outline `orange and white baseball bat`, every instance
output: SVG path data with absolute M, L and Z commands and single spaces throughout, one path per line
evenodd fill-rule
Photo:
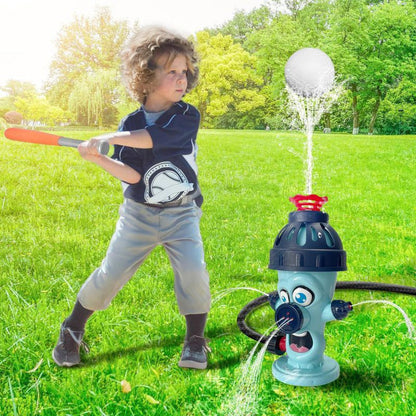
M 61 146 L 69 147 L 73 147 L 77 148 L 80 143 L 82 143 L 82 140 L 73 139 L 49 133 L 32 130 L 23 129 L 19 128 L 9 128 L 4 131 L 5 138 L 12 140 L 23 142 L 34 143 L 39 144 Z M 97 149 L 100 154 L 107 155 L 109 151 L 109 144 L 105 141 L 101 141 L 98 145 Z

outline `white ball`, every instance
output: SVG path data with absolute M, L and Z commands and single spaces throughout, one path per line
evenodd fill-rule
M 303 48 L 291 55 L 286 64 L 284 72 L 287 85 L 297 94 L 306 97 L 317 97 L 327 92 L 333 87 L 335 74 L 333 63 L 329 56 L 319 49 L 313 48 Z

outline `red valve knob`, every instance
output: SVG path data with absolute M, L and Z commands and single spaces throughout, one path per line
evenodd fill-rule
M 313 211 L 321 211 L 322 206 L 328 201 L 328 197 L 321 197 L 315 194 L 309 195 L 297 195 L 293 197 L 289 198 L 290 202 L 294 203 L 298 211 L 310 210 Z

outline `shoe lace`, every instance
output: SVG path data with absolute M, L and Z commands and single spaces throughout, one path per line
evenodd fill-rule
M 86 353 L 89 353 L 90 351 L 88 344 L 84 341 L 82 339 L 84 332 L 82 331 L 73 331 L 70 327 L 66 327 L 64 331 L 64 335 L 69 335 L 71 339 L 75 342 L 78 347 L 82 347 Z M 73 344 L 70 341 L 69 345 Z
M 211 348 L 207 345 L 210 340 L 200 336 L 195 335 L 190 337 L 188 341 L 188 345 L 191 350 L 198 350 L 202 348 L 203 351 L 208 352 L 212 352 Z

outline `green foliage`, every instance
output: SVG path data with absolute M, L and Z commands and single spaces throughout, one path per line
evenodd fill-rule
M 284 72 L 285 63 L 292 53 L 299 49 L 308 45 L 301 26 L 297 25 L 294 19 L 287 15 L 280 15 L 274 19 L 272 23 L 266 28 L 252 34 L 245 43 L 245 47 L 253 53 L 257 58 L 257 73 L 263 77 L 263 86 L 262 91 L 266 100 L 266 104 L 262 109 L 265 123 L 273 128 L 284 129 L 289 128 L 291 121 L 289 117 L 287 94 L 285 89 Z
M 416 113 L 416 84 L 405 77 L 400 83 L 397 88 L 390 90 L 380 108 L 380 115 L 377 120 L 376 127 L 377 131 L 386 134 L 414 134 L 416 131 L 416 120 L 414 116 Z
M 76 116 L 76 121 L 82 125 L 88 126 L 93 125 L 100 127 L 103 126 L 113 126 L 117 124 L 118 120 L 117 110 L 115 104 L 118 98 L 118 87 L 120 83 L 120 78 L 118 75 L 118 71 L 101 69 L 91 73 L 88 73 L 79 79 L 77 83 L 74 87 L 68 99 L 69 110 L 73 112 Z
M 0 103 L 0 117 L 4 117 L 4 115 L 8 112 L 13 110 L 9 109 L 11 108 L 3 105 L 5 105 L 1 100 Z
M 219 27 L 199 32 L 194 36 L 202 59 L 200 85 L 185 98 L 201 111 L 203 127 L 264 129 L 266 125 L 277 128 L 288 129 L 291 123 L 284 77 L 284 66 L 291 54 L 304 47 L 317 47 L 327 53 L 334 62 L 338 81 L 348 91 L 321 122 L 343 131 L 381 132 L 391 134 L 398 131 L 410 133 L 415 133 L 416 117 L 412 103 L 415 99 L 416 69 L 416 2 L 350 0 L 272 0 L 249 12 L 237 11 L 232 19 Z M 46 89 L 48 105 L 54 107 L 58 120 L 71 118 L 78 123 L 94 126 L 114 126 L 120 118 L 138 106 L 125 93 L 119 82 L 119 53 L 129 32 L 128 22 L 113 20 L 108 7 L 98 8 L 93 18 L 77 16 L 72 23 L 63 28 L 57 40 L 57 52 L 50 68 L 50 75 Z M 16 110 L 15 103 L 18 98 L 21 107 L 30 108 L 28 101 L 40 101 L 42 120 L 51 120 L 52 110 L 46 111 L 43 98 L 33 98 L 39 94 L 33 85 L 11 80 L 1 89 L 9 95 L 0 99 L 0 107 L 7 111 Z M 403 81 L 407 86 L 406 100 L 396 98 L 403 95 Z M 41 116 L 32 108 L 29 118 Z
M 37 95 L 36 87 L 32 83 L 17 81 L 19 80 L 9 80 L 4 86 L 0 88 L 0 90 L 6 93 L 12 105 L 17 98 L 22 98 L 33 95 Z
M 316 2 L 286 2 L 287 13 L 277 13 L 272 21 L 265 27 L 253 33 L 245 40 L 244 47 L 258 56 L 258 72 L 263 75 L 266 86 L 270 84 L 268 102 L 276 101 L 265 118 L 280 128 L 288 128 L 284 75 L 284 65 L 291 54 L 302 47 L 318 47 L 325 51 L 333 59 L 339 81 L 351 92 L 350 97 L 353 109 L 352 114 L 347 106 L 342 106 L 346 112 L 342 116 L 335 114 L 330 116 L 335 118 L 338 125 L 340 120 L 345 120 L 342 129 L 358 128 L 362 124 L 371 133 L 374 128 L 379 109 L 388 92 L 397 87 L 403 76 L 407 76 L 414 81 L 416 79 L 414 57 L 416 52 L 415 35 L 416 19 L 414 3 L 399 4 L 382 2 L 370 5 L 362 0 L 345 1 L 341 0 L 329 3 L 325 0 Z
M 244 44 L 252 33 L 265 28 L 269 25 L 273 15 L 271 9 L 267 6 L 264 5 L 249 12 L 241 11 L 237 11 L 232 19 L 216 29 L 210 30 L 211 35 L 216 35 L 220 33 L 226 36 L 228 35 L 232 37 L 234 41 Z
M 68 114 L 59 107 L 51 105 L 45 97 L 41 97 L 35 94 L 31 95 L 28 95 L 24 98 L 20 97 L 16 99 L 15 104 L 16 109 L 21 112 L 26 123 L 27 124 L 31 124 L 40 123 L 51 126 L 68 121 Z
M 104 256 L 118 216 L 118 207 L 122 200 L 120 184 L 99 168 L 82 160 L 75 150 L 11 142 L 2 138 L 0 142 L 0 163 L 8 169 L 0 169 L 0 286 L 0 414 L 26 416 L 106 415 L 110 416 L 219 416 L 222 405 L 233 400 L 242 365 L 256 343 L 239 332 L 235 320 L 242 307 L 260 294 L 239 289 L 213 303 L 206 331 L 212 350 L 208 371 L 188 371 L 177 367 L 186 324 L 177 310 L 173 289 L 173 273 L 163 250 L 155 250 L 106 311 L 96 312 L 88 323 L 86 337 L 92 353 L 83 356 L 84 365 L 69 370 L 56 367 L 51 357 L 62 320 L 70 311 L 80 286 Z M 287 214 L 294 209 L 287 198 L 302 191 L 304 185 L 302 160 L 304 137 L 301 133 L 202 130 L 198 136 L 201 186 L 205 197 L 201 228 L 214 299 L 224 289 L 249 286 L 267 292 L 276 290 L 277 272 L 268 269 L 269 251 L 278 232 L 287 222 Z M 330 198 L 325 208 L 348 253 L 348 270 L 338 274 L 339 280 L 365 280 L 416 286 L 416 222 L 414 199 L 415 179 L 413 169 L 416 145 L 416 136 L 372 136 L 332 134 L 314 136 L 315 173 L 313 191 Z M 401 315 L 391 307 L 379 305 L 357 306 L 347 320 L 327 324 L 325 353 L 340 363 L 340 379 L 328 385 L 314 388 L 293 387 L 276 381 L 271 374 L 272 363 L 278 357 L 267 353 L 264 359 L 256 400 L 256 415 L 410 416 L 416 407 L 414 368 L 416 357 L 415 341 L 409 338 Z M 379 292 L 337 291 L 337 298 L 357 303 L 369 299 L 389 299 L 404 309 L 414 323 L 416 318 L 416 304 L 413 297 Z M 263 330 L 273 323 L 273 311 L 266 305 L 254 312 L 248 319 L 255 329 Z M 83 140 L 96 135 L 97 131 L 71 131 L 71 136 Z M 121 380 L 127 380 L 132 388 L 131 393 L 122 393 Z M 68 136 L 68 130 L 56 133 Z
M 263 80 L 255 73 L 256 58 L 247 52 L 229 36 L 218 35 L 212 36 L 207 31 L 198 33 L 196 38 L 197 50 L 201 58 L 200 71 L 200 84 L 185 98 L 197 107 L 201 114 L 201 126 L 206 127 L 213 127 L 218 126 L 220 120 L 242 117 L 263 106 L 266 98 L 259 92 Z
M 359 114 L 368 126 L 368 131 L 372 133 L 380 105 L 390 90 L 396 87 L 405 74 L 412 73 L 411 78 L 415 79 L 414 55 L 416 50 L 416 41 L 415 34 L 416 18 L 415 7 L 412 3 L 402 4 L 392 2 L 369 5 L 363 0 L 348 1 L 340 0 L 334 3 L 331 21 L 331 26 L 324 42 L 334 62 L 338 73 L 345 84 L 352 92 L 356 99 L 353 104 L 356 117 L 354 127 L 359 128 Z
M 128 114 L 132 112 L 137 110 L 137 109 L 140 104 L 134 100 L 132 98 L 127 92 L 124 85 L 119 84 L 117 87 L 117 94 L 118 99 L 115 104 L 117 111 L 117 119 L 118 121 L 125 117 Z
M 78 103 L 79 107 L 75 110 L 79 116 L 80 107 L 83 106 L 84 110 L 83 117 L 91 120 L 92 123 L 99 122 L 102 117 L 102 112 L 106 104 L 97 102 L 101 97 L 112 94 L 113 82 L 108 86 L 107 90 L 104 94 L 101 87 L 97 91 L 97 81 L 99 84 L 104 76 L 98 72 L 118 71 L 120 64 L 119 54 L 129 32 L 129 27 L 127 21 L 117 21 L 113 20 L 108 7 L 97 8 L 95 15 L 90 18 L 79 16 L 75 18 L 74 22 L 64 27 L 57 40 L 57 50 L 56 55 L 50 67 L 50 75 L 48 83 L 47 94 L 51 102 L 65 109 L 69 109 L 70 104 L 74 109 L 74 101 L 70 97 L 74 87 L 80 82 L 78 94 L 82 97 L 86 90 L 92 90 L 94 103 L 90 106 L 91 110 L 96 108 L 97 112 L 94 116 L 89 115 L 84 103 Z M 90 81 L 92 85 L 84 85 Z
M 9 106 L 9 111 L 18 111 L 22 115 L 24 123 L 29 124 L 40 124 L 53 126 L 68 121 L 70 117 L 70 115 L 59 107 L 52 105 L 45 97 L 40 95 L 33 84 L 11 80 L 1 89 L 8 94 L 7 97 L 3 97 L 2 103 Z M 11 121 L 8 122 L 15 124 L 20 124 L 20 120 L 18 123 Z M 1 115 L 5 116 L 7 110 Z

